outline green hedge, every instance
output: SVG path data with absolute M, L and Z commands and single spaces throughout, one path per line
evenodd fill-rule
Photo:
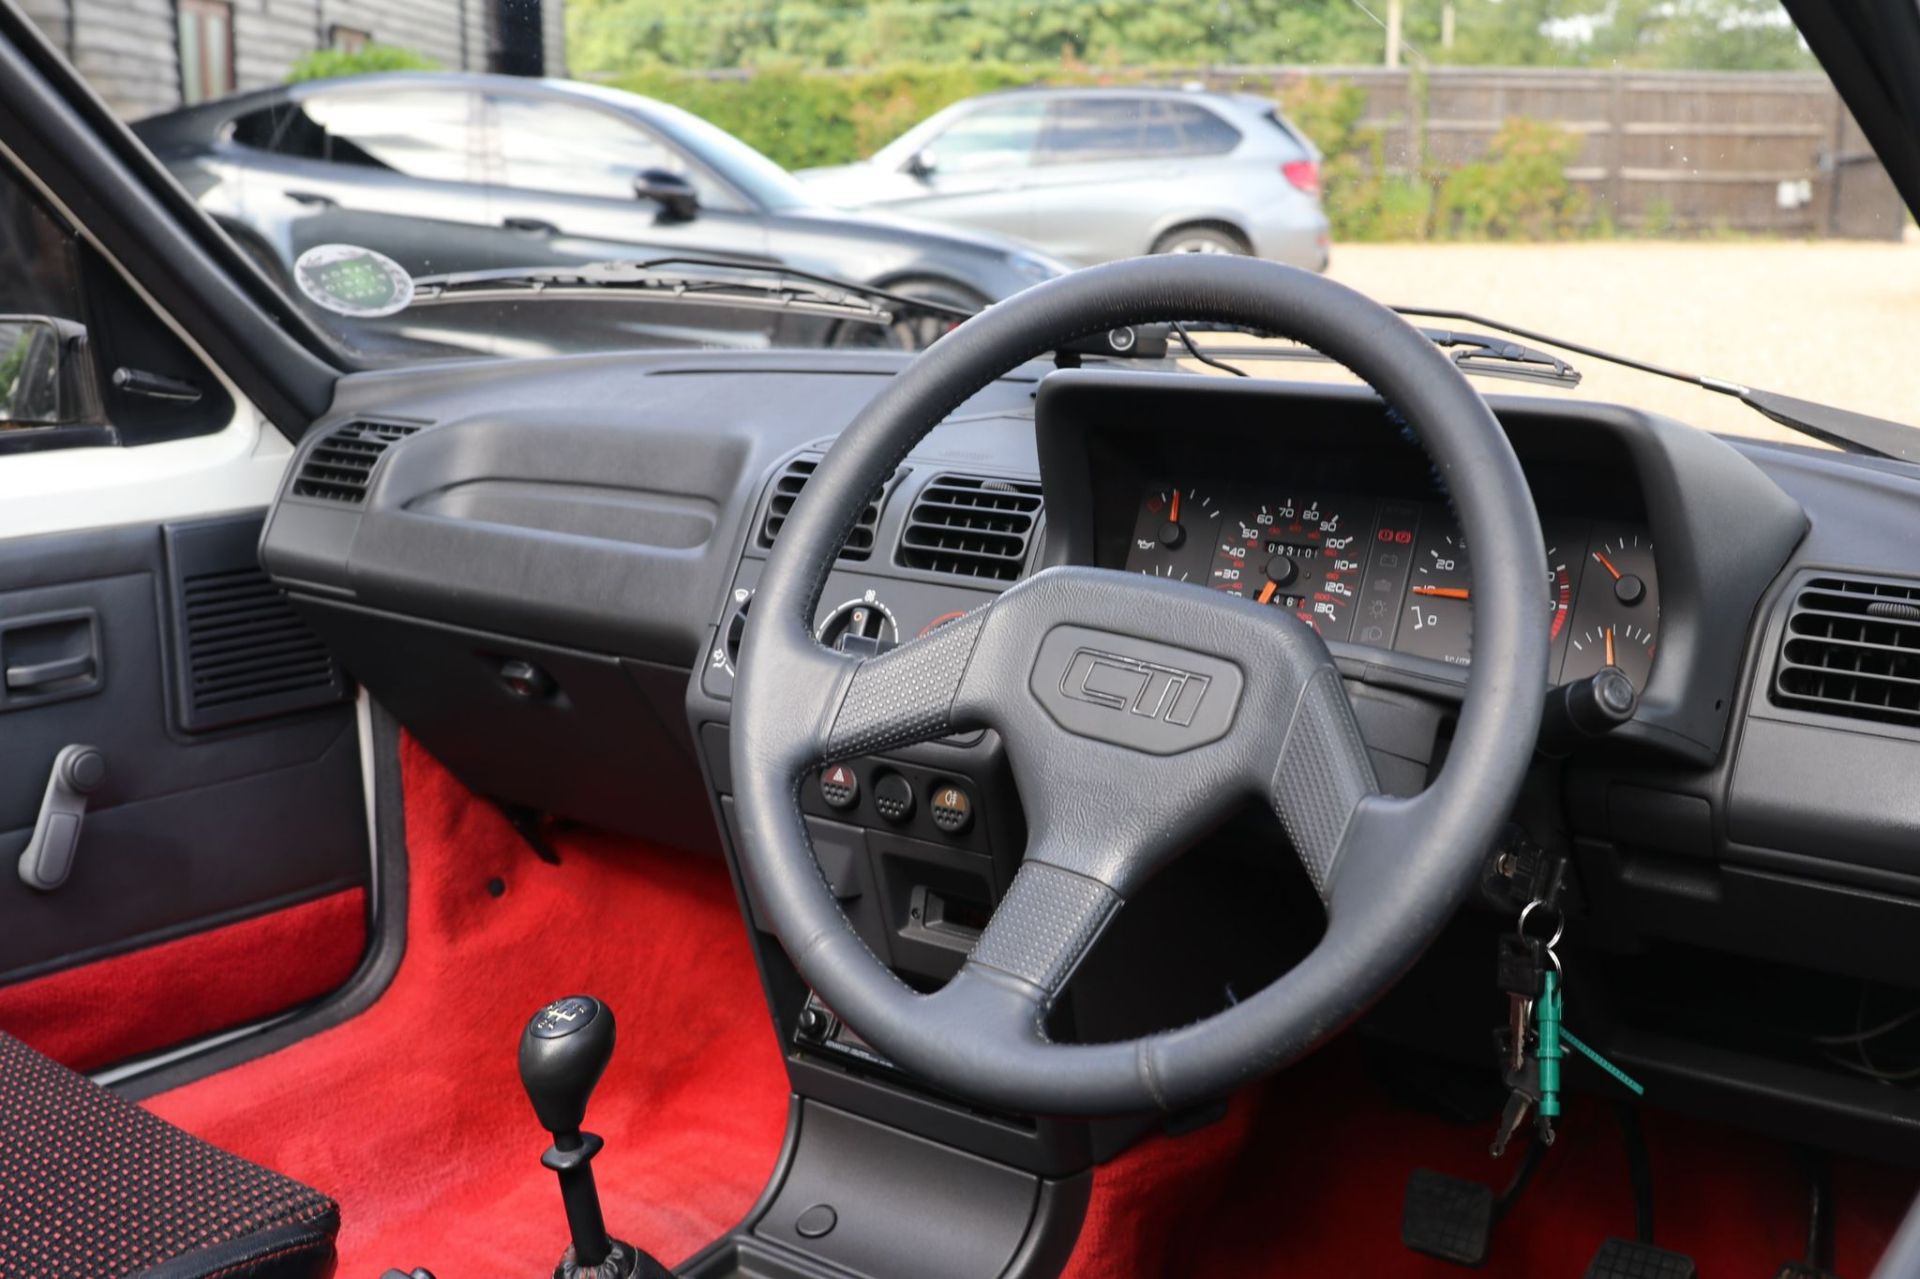
M 289 70 L 285 80 L 290 83 L 378 72 L 440 69 L 437 61 L 409 49 L 375 43 L 351 52 L 329 49 L 316 50 L 302 57 Z
M 846 163 L 867 156 L 937 110 L 968 97 L 1035 82 L 1034 72 L 1007 64 L 900 65 L 864 74 L 818 74 L 787 66 L 771 66 L 742 77 L 710 78 L 659 67 L 636 71 L 612 80 L 615 86 L 676 104 L 738 136 L 789 169 Z

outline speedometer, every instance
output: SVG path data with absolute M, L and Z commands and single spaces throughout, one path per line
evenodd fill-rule
M 1348 638 L 1373 515 L 1371 503 L 1288 495 L 1274 502 L 1260 504 L 1238 519 L 1228 519 L 1216 548 L 1208 585 L 1268 606 L 1288 608 L 1328 639 Z

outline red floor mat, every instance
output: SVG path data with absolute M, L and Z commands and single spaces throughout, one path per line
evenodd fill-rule
M 514 1054 L 524 1021 L 549 998 L 582 991 L 603 997 L 618 1017 L 619 1047 L 589 1111 L 588 1128 L 608 1139 L 596 1168 L 611 1228 L 671 1264 L 736 1224 L 775 1165 L 789 1090 L 726 871 L 720 862 L 597 833 L 557 832 L 561 866 L 540 862 L 490 806 L 478 803 L 410 739 L 403 748 L 411 885 L 406 956 L 392 986 L 366 1014 L 284 1051 L 151 1100 L 153 1110 L 207 1140 L 332 1193 L 342 1205 L 341 1277 L 371 1279 L 387 1267 L 427 1266 L 441 1279 L 485 1279 L 547 1273 L 567 1242 L 556 1184 L 537 1161 L 547 1143 L 518 1084 Z
M 360 962 L 366 942 L 364 892 L 356 887 L 265 914 L 0 988 L 0 1027 L 74 1070 L 88 1071 L 267 1017 L 330 993 L 346 982 Z
M 1518 1158 L 1490 1159 L 1487 1128 L 1458 1125 L 1398 1106 L 1371 1083 L 1356 1044 L 1342 1042 L 1257 1091 L 1237 1096 L 1226 1120 L 1196 1134 L 1146 1143 L 1096 1171 L 1094 1202 L 1069 1274 L 1074 1279 L 1122 1276 L 1233 1275 L 1237 1277 L 1402 1276 L 1430 1279 L 1474 1273 L 1501 1279 L 1578 1279 L 1605 1237 L 1634 1235 L 1632 1196 L 1619 1126 L 1607 1105 L 1577 1097 L 1533 1183 L 1495 1234 L 1487 1265 L 1473 1272 L 1408 1252 L 1400 1242 L 1400 1208 L 1407 1175 L 1420 1165 L 1503 1188 Z M 1773 1279 L 1781 1263 L 1802 1256 L 1807 1226 L 1807 1184 L 1787 1146 L 1646 1107 L 1642 1117 L 1654 1177 L 1656 1242 L 1694 1257 L 1702 1279 Z M 1836 1269 L 1843 1279 L 1865 1279 L 1891 1238 L 1915 1192 L 1916 1174 L 1843 1159 L 1835 1163 Z

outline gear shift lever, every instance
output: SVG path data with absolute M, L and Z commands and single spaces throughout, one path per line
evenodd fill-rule
M 605 1144 L 599 1136 L 581 1131 L 589 1098 L 612 1057 L 616 1027 L 611 1009 L 591 996 L 570 996 L 549 1004 L 534 1015 L 523 1032 L 518 1055 L 520 1078 L 541 1124 L 555 1138 L 552 1146 L 542 1157 L 542 1164 L 557 1173 L 572 1241 L 554 1273 L 556 1279 L 670 1279 L 670 1273 L 649 1255 L 608 1235 L 590 1163 Z

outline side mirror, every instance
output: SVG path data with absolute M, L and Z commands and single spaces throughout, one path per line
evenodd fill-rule
M 97 394 L 92 385 L 85 327 L 70 321 L 44 316 L 0 315 L 0 429 L 59 425 L 96 420 L 98 416 Z
M 937 170 L 936 156 L 932 148 L 922 148 L 909 159 L 904 169 L 909 175 L 922 180 L 929 179 Z
M 637 197 L 654 201 L 660 205 L 664 216 L 673 221 L 689 221 L 698 215 L 699 199 L 694 187 L 684 176 L 664 169 L 652 168 L 640 172 L 634 179 L 634 188 Z

